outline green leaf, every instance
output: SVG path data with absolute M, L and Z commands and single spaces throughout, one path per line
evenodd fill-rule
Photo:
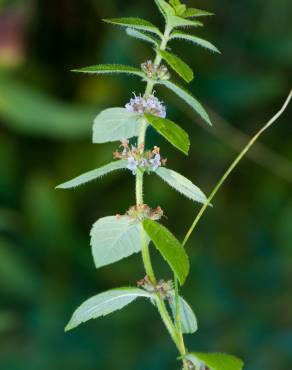
M 117 160 L 119 161 L 112 162 L 106 165 L 94 170 L 90 171 L 79 176 L 67 182 L 61 184 L 56 187 L 56 189 L 67 189 L 74 188 L 94 180 L 103 176 L 113 171 L 127 168 L 127 161 L 123 160 Z
M 93 143 L 101 143 L 117 141 L 133 137 L 138 136 L 141 124 L 141 115 L 135 113 L 129 112 L 124 108 L 110 108 L 103 111 L 95 118 L 93 128 Z
M 207 11 L 206 11 L 194 8 L 189 8 L 183 13 L 183 17 L 188 18 L 198 17 L 205 16 L 211 16 L 215 14 Z
M 179 16 L 183 16 L 183 15 L 187 8 L 186 9 L 186 5 L 182 4 L 177 6 L 176 6 L 175 10 L 177 15 Z
M 96 268 L 97 268 L 111 264 L 129 256 L 133 254 L 141 251 L 141 232 L 142 228 L 140 222 L 134 220 L 127 216 L 110 216 L 102 218 L 95 222 L 90 232 L 92 252 Z
M 127 35 L 131 36 L 131 37 L 145 41 L 155 45 L 156 46 L 160 45 L 159 44 L 159 40 L 150 34 L 148 34 L 145 32 L 139 31 L 131 28 L 127 28 L 126 31 Z
M 181 5 L 182 5 L 181 1 L 179 0 L 169 0 L 169 3 L 174 7 Z
M 146 232 L 156 247 L 163 257 L 167 262 L 175 274 L 176 274 L 181 285 L 183 285 L 188 275 L 190 266 L 188 257 L 182 245 L 181 244 L 168 229 L 156 222 L 149 219 L 143 221 L 143 226 Z
M 244 365 L 243 361 L 238 358 L 237 357 L 221 353 L 206 353 L 194 352 L 186 355 L 185 358 L 192 362 L 196 367 L 197 365 L 199 369 L 202 366 L 207 366 L 211 370 L 242 370 Z
M 207 202 L 207 199 L 204 193 L 195 185 L 189 180 L 185 177 L 178 173 L 174 171 L 164 167 L 160 167 L 154 172 L 161 178 L 169 185 L 185 196 L 192 200 L 203 204 Z
M 173 7 L 175 11 L 175 14 L 181 16 L 186 10 L 186 5 L 183 4 L 179 1 L 181 0 L 170 0 L 169 2 Z
M 92 297 L 86 301 L 74 312 L 72 317 L 65 329 L 65 331 L 71 330 L 83 323 L 91 319 L 94 319 L 103 316 L 105 316 L 113 312 L 121 309 L 129 304 L 139 297 L 142 297 L 151 299 L 152 297 L 151 293 L 149 293 L 141 289 L 136 288 L 126 287 L 127 288 L 122 288 L 110 290 Z
M 182 32 L 178 31 L 174 31 L 171 35 L 171 40 L 175 39 L 179 39 L 192 42 L 193 43 L 209 50 L 215 52 L 220 53 L 220 52 L 213 44 L 208 41 L 198 37 Z
M 181 151 L 185 154 L 188 155 L 190 144 L 189 136 L 182 128 L 175 123 L 167 119 L 166 119 L 146 113 L 145 112 L 144 116 L 148 123 L 168 141 L 175 147 Z
M 195 333 L 198 329 L 197 319 L 192 309 L 189 304 L 185 301 L 183 297 L 179 296 L 179 302 L 180 316 L 182 327 L 182 332 L 185 334 L 190 334 Z M 173 316 L 174 320 L 176 316 L 176 307 L 175 296 L 174 294 L 169 303 Z
M 166 1 L 162 0 L 155 0 L 155 2 L 158 8 L 161 12 L 165 18 L 166 20 L 169 15 L 175 15 L 175 11 L 174 10 Z
M 199 101 L 194 97 L 187 91 L 178 85 L 170 81 L 163 80 L 158 83 L 163 85 L 175 93 L 182 99 L 195 111 L 210 125 L 212 125 L 211 121 L 207 113 Z
M 104 22 L 125 27 L 127 27 L 143 31 L 147 31 L 155 34 L 159 36 L 160 37 L 162 36 L 161 33 L 157 27 L 150 22 L 146 20 L 138 18 L 132 17 L 128 17 L 130 18 L 118 18 L 104 19 Z
M 131 74 L 136 75 L 140 77 L 145 77 L 143 72 L 139 69 L 134 67 L 117 64 L 103 64 L 101 65 L 96 65 L 72 70 L 72 72 L 84 73 L 93 74 L 111 74 L 115 73 L 124 74 Z
M 176 73 L 184 79 L 188 83 L 193 80 L 194 76 L 192 69 L 181 59 L 177 56 L 167 51 L 159 50 L 158 51 L 161 56 Z
M 202 22 L 185 19 L 181 17 L 173 15 L 172 15 L 168 17 L 169 26 L 172 28 L 189 27 L 198 27 L 203 26 L 203 24 Z

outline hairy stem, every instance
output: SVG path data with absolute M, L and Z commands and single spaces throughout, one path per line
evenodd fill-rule
M 179 295 L 179 290 L 178 279 L 176 275 L 174 273 L 175 293 L 175 314 L 176 312 L 175 319 L 175 323 L 177 331 L 178 342 L 179 350 L 182 357 L 186 354 L 186 350 L 183 336 L 181 318 L 180 314 Z M 185 360 L 183 360 L 183 369 L 186 370 L 189 369 Z
M 157 300 L 156 301 L 156 305 L 163 322 L 165 325 L 181 356 L 186 354 L 184 342 L 181 327 L 179 308 L 176 307 L 177 316 L 175 320 L 177 325 L 174 325 L 166 306 L 164 300 L 159 293 L 156 293 Z M 142 257 L 145 270 L 147 276 L 155 287 L 157 282 L 152 265 L 150 254 L 145 232 L 142 228 L 141 232 L 142 250 Z M 143 172 L 139 170 L 136 176 L 136 206 L 144 204 L 143 187 Z M 138 147 L 145 144 L 145 140 L 147 127 L 147 123 L 145 120 L 142 124 L 138 138 Z M 171 28 L 170 29 L 167 24 L 165 30 L 160 46 L 160 50 L 165 50 L 170 36 Z M 153 89 L 156 81 L 148 80 L 145 91 L 145 96 L 149 96 L 153 93 Z M 157 51 L 154 62 L 155 66 L 159 66 L 162 59 L 159 53 Z M 175 276 L 176 294 L 178 300 L 178 286 L 177 279 Z M 187 370 L 187 365 L 183 360 L 184 370 Z

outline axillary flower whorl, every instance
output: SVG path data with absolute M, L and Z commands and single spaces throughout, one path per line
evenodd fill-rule
M 152 150 L 144 151 L 144 144 L 142 144 L 137 147 L 133 145 L 130 146 L 128 140 L 123 140 L 120 146 L 122 150 L 118 150 L 113 153 L 114 159 L 126 159 L 128 162 L 127 168 L 135 175 L 139 169 L 143 171 L 149 172 L 154 171 L 154 172 L 161 166 L 165 166 L 167 159 L 162 158 L 160 154 L 160 148 L 155 146 Z
M 164 118 L 166 117 L 166 108 L 164 104 L 153 94 L 152 94 L 148 96 L 140 96 L 142 95 L 136 96 L 134 93 L 134 98 L 131 98 L 129 104 L 128 102 L 125 106 L 128 112 L 137 113 L 143 115 L 141 114 L 147 113 Z
M 141 64 L 141 68 L 144 72 L 146 76 L 150 79 L 161 80 L 169 80 L 170 78 L 170 74 L 167 67 L 165 65 L 161 65 L 157 66 L 150 60 L 147 61 Z
M 159 206 L 154 209 L 153 209 L 146 204 L 138 204 L 140 205 L 135 205 L 129 208 L 129 209 L 126 214 L 128 216 L 132 219 L 135 220 L 144 221 L 142 220 L 148 219 L 156 221 L 160 220 L 163 217 L 164 213 L 160 206 Z

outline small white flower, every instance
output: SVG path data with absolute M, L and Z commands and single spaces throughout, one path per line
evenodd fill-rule
M 148 166 L 148 163 L 146 159 L 144 157 L 141 161 L 140 166 L 143 167 L 143 168 Z
M 150 162 L 152 171 L 156 171 L 161 165 L 161 158 L 160 154 L 156 154 L 153 158 L 148 161 Z
M 148 97 L 147 98 L 140 96 L 142 95 L 138 96 L 134 95 L 134 98 L 131 99 L 130 102 L 125 105 L 126 108 L 128 112 L 135 112 L 139 114 L 148 113 L 164 118 L 166 117 L 166 109 L 163 103 L 159 101 L 159 99 L 152 94 Z
M 138 161 L 136 161 L 134 157 L 130 156 L 129 158 L 128 156 L 128 162 L 127 169 L 128 169 L 133 172 L 131 173 L 134 175 L 138 174 L 137 173 L 138 165 Z

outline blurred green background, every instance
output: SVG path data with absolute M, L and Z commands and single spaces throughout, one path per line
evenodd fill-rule
M 144 276 L 140 256 L 134 256 L 114 265 L 98 270 L 94 268 L 89 245 L 89 231 L 92 223 L 101 217 L 123 212 L 134 203 L 134 183 L 131 174 L 112 175 L 74 191 L 55 191 L 54 185 L 110 161 L 116 145 L 91 145 L 91 127 L 93 119 L 100 110 L 112 106 L 123 106 L 134 92 L 141 93 L 144 85 L 134 78 L 80 76 L 69 72 L 71 68 L 106 62 L 116 62 L 137 65 L 152 56 L 152 48 L 136 40 L 130 39 L 119 29 L 103 24 L 101 18 L 134 15 L 146 18 L 161 26 L 163 21 L 151 0 L 34 0 L 4 1 L 0 3 L 0 325 L 0 368 L 4 370 L 84 370 L 105 369 L 134 370 L 177 369 L 176 352 L 165 331 L 154 308 L 149 304 L 138 302 L 109 317 L 91 322 L 65 335 L 63 329 L 76 306 L 92 295 L 109 288 L 134 284 Z M 199 319 L 199 333 L 186 338 L 188 348 L 197 350 L 223 351 L 236 354 L 246 361 L 246 369 L 287 370 L 292 366 L 292 137 L 291 106 L 278 123 L 263 138 L 263 143 L 241 165 L 216 198 L 213 209 L 209 210 L 187 246 L 192 260 L 191 275 L 183 291 L 185 297 L 192 305 Z M 185 159 L 151 131 L 148 145 L 159 144 L 171 167 L 186 175 L 208 193 L 250 135 L 256 131 L 279 108 L 292 85 L 292 2 L 288 0 L 254 0 L 236 1 L 194 0 L 187 3 L 216 13 L 216 17 L 205 19 L 207 28 L 197 30 L 197 35 L 208 38 L 221 49 L 223 55 L 213 55 L 189 44 L 173 43 L 173 48 L 195 69 L 196 78 L 189 89 L 213 112 L 214 128 L 208 133 L 188 107 L 164 91 L 157 91 L 158 96 L 168 102 L 168 115 L 191 133 L 192 147 L 190 157 Z M 180 239 L 183 235 L 199 208 L 154 178 L 149 176 L 146 180 L 145 194 L 147 203 L 153 206 L 160 205 L 167 213 L 166 223 Z M 156 269 L 161 277 L 169 277 L 163 261 L 153 252 Z

